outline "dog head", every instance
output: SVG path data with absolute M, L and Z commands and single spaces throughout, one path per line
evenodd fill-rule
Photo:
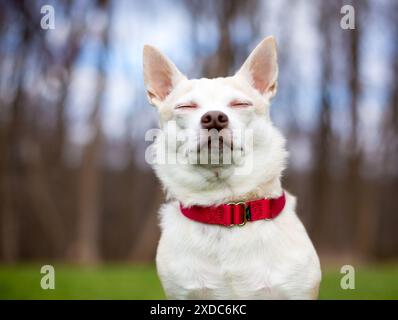
M 270 117 L 270 100 L 276 94 L 278 69 L 276 45 L 273 37 L 267 37 L 253 51 L 236 74 L 231 77 L 208 79 L 187 79 L 168 58 L 152 46 L 145 46 L 143 54 L 144 76 L 148 99 L 158 110 L 163 139 L 156 139 L 155 151 L 166 155 L 163 163 L 158 162 L 154 166 L 156 172 L 166 189 L 168 195 L 179 200 L 185 204 L 214 204 L 241 197 L 250 193 L 257 192 L 267 184 L 271 191 L 280 186 L 279 179 L 284 167 L 286 155 L 284 139 L 272 123 Z

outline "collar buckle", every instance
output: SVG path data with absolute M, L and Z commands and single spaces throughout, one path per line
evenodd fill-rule
M 247 203 L 242 201 L 238 201 L 240 202 L 231 202 L 227 203 L 227 205 L 238 206 L 243 206 L 243 222 L 239 224 L 235 224 L 233 223 L 228 226 L 229 227 L 237 226 L 241 227 L 245 225 L 246 224 L 248 220 L 248 216 L 250 216 L 250 209 Z

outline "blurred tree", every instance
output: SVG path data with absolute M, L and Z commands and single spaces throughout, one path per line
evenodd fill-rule
M 398 254 L 398 203 L 397 199 L 398 189 L 398 95 L 398 43 L 395 38 L 398 33 L 398 2 L 392 1 L 384 13 L 388 19 L 392 37 L 390 39 L 392 45 L 391 58 L 391 73 L 392 77 L 388 95 L 387 109 L 383 116 L 381 124 L 382 128 L 380 151 L 382 154 L 382 171 L 381 180 L 379 183 L 380 189 L 378 193 L 379 197 L 378 201 L 377 238 L 378 243 L 374 247 L 376 257 L 381 258 L 395 258 Z
M 222 0 L 220 1 L 198 0 L 182 2 L 186 7 L 192 18 L 193 28 L 193 47 L 198 51 L 194 54 L 200 57 L 200 45 L 194 41 L 198 41 L 197 33 L 203 21 L 212 21 L 216 24 L 218 33 L 216 50 L 207 55 L 203 60 L 200 75 L 211 78 L 213 77 L 228 76 L 236 67 L 237 62 L 242 63 L 248 51 L 252 41 L 259 36 L 259 28 L 257 14 L 259 8 L 259 4 L 257 0 L 242 1 L 236 0 Z M 246 23 L 246 32 L 242 43 L 240 43 L 240 49 L 234 41 L 233 33 L 236 22 Z M 251 19 L 244 19 L 249 16 Z
M 360 73 L 360 69 L 361 59 L 359 50 L 362 34 L 362 22 L 366 1 L 362 1 L 352 0 L 352 4 L 355 9 L 355 29 L 351 30 L 347 30 L 347 45 L 346 43 L 348 61 L 347 62 L 347 73 L 350 96 L 349 108 L 350 120 L 350 131 L 347 149 L 347 163 L 345 187 L 346 196 L 345 199 L 345 224 L 348 230 L 356 230 L 347 234 L 351 235 L 347 246 L 360 247 L 359 241 L 365 242 L 367 235 L 362 232 L 363 231 L 361 220 L 360 212 L 361 194 L 361 180 L 360 171 L 362 160 L 362 152 L 358 137 L 359 127 L 359 101 L 361 92 Z
M 105 100 L 103 95 L 106 91 L 106 78 L 107 80 L 106 67 L 108 54 L 109 34 L 111 30 L 111 8 L 107 0 L 99 0 L 97 3 L 97 8 L 95 15 L 100 22 L 104 22 L 100 27 L 98 38 L 100 43 L 98 55 L 98 68 L 96 94 L 92 111 L 89 122 L 89 130 L 90 128 L 89 140 L 83 149 L 82 160 L 82 165 L 80 170 L 79 185 L 79 211 L 77 223 L 77 237 L 70 250 L 73 260 L 83 263 L 92 263 L 96 262 L 100 259 L 101 255 L 99 244 L 100 237 L 99 236 L 101 216 L 101 207 L 100 194 L 102 170 L 101 165 L 101 153 L 103 141 L 103 137 L 101 121 L 102 117 L 101 111 L 101 107 Z
M 325 233 L 324 221 L 328 213 L 328 206 L 331 182 L 329 177 L 331 140 L 333 139 L 331 128 L 331 95 L 332 73 L 333 64 L 332 57 L 332 51 L 333 45 L 332 41 L 333 27 L 337 20 L 329 13 L 337 8 L 333 3 L 319 3 L 319 19 L 318 19 L 320 35 L 322 40 L 321 60 L 320 99 L 320 105 L 318 119 L 316 120 L 317 126 L 313 135 L 314 140 L 312 153 L 313 153 L 312 186 L 312 207 L 311 214 L 312 218 L 310 231 L 314 236 L 317 241 L 323 241 L 322 237 Z

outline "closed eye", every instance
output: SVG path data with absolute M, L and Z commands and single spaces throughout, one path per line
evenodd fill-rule
M 198 107 L 197 104 L 193 103 L 181 103 L 183 104 L 179 104 L 174 108 L 177 109 L 196 109 Z
M 247 107 L 252 106 L 252 103 L 248 101 L 243 101 L 235 100 L 230 103 L 230 107 L 243 108 Z

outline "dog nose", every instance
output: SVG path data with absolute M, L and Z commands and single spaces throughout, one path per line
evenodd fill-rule
M 205 129 L 209 130 L 214 128 L 215 129 L 219 131 L 227 127 L 229 122 L 228 116 L 224 113 L 220 111 L 209 111 L 204 114 L 201 118 L 201 125 L 203 129 Z

